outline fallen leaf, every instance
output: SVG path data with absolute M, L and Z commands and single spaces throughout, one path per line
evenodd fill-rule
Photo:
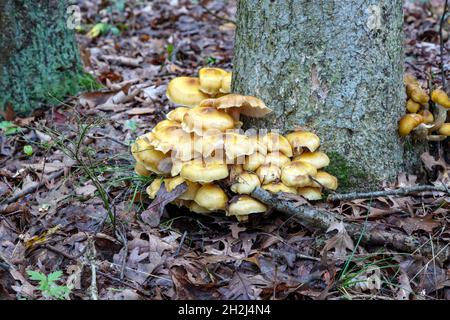
M 341 259 L 346 257 L 347 253 L 347 250 L 354 251 L 354 245 L 353 241 L 347 232 L 345 228 L 344 223 L 340 221 L 341 222 L 336 222 L 331 225 L 326 232 L 328 233 L 336 230 L 337 234 L 332 237 L 325 242 L 325 246 L 322 250 L 322 254 L 324 254 L 331 250 L 334 250 L 334 256 Z

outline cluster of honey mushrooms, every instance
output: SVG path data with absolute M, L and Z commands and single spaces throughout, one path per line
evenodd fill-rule
M 240 114 L 250 117 L 263 117 L 272 111 L 258 98 L 230 93 L 231 73 L 217 68 L 204 68 L 199 71 L 199 77 L 178 77 L 170 81 L 167 90 L 167 97 L 178 107 L 167 114 L 167 119 L 160 122 L 149 132 L 137 138 L 132 147 L 132 153 L 136 161 L 135 171 L 143 176 L 157 175 L 145 192 L 154 200 L 163 184 L 169 193 L 184 182 L 188 189 L 173 202 L 179 207 L 184 206 L 193 212 L 203 214 L 224 210 L 228 216 L 235 216 L 240 221 L 247 221 L 250 214 L 267 212 L 268 208 L 250 195 L 258 186 L 272 193 L 284 192 L 301 195 L 309 200 L 320 200 L 324 189 L 337 190 L 338 182 L 335 177 L 322 170 L 330 161 L 326 154 L 318 150 L 320 143 L 319 137 L 313 133 L 305 131 L 296 131 L 285 136 L 272 132 L 261 134 L 254 130 L 247 130 L 243 135 L 241 127 Z
M 431 141 L 441 141 L 450 136 L 450 123 L 446 123 L 448 110 L 450 110 L 450 99 L 444 90 L 440 89 L 432 90 L 430 95 L 421 87 L 417 79 L 413 75 L 406 73 L 404 79 L 404 83 L 406 88 L 407 100 L 406 105 L 407 113 L 399 120 L 399 136 L 406 136 L 413 133 L 417 139 L 425 139 Z M 434 114 L 430 110 L 430 99 L 434 104 Z

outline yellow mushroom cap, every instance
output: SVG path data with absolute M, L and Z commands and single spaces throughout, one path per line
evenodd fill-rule
M 227 216 L 247 216 L 253 213 L 262 213 L 267 211 L 267 206 L 255 199 L 249 196 L 245 195 L 235 197 L 231 200 L 227 210 Z
M 407 84 L 406 87 L 407 96 L 413 100 L 414 101 L 423 105 L 424 104 L 428 103 L 429 99 L 430 99 L 428 95 L 424 89 L 423 89 L 418 85 L 411 84 Z
M 261 186 L 260 180 L 256 174 L 248 173 L 249 172 L 245 172 L 236 177 L 235 182 L 231 185 L 230 189 L 235 193 L 242 194 L 251 194 L 256 188 Z
M 170 121 L 181 123 L 185 114 L 190 110 L 190 108 L 184 107 L 179 107 L 169 112 L 166 117 Z
M 284 153 L 276 152 L 270 152 L 272 153 L 268 153 L 265 158 L 265 164 L 272 164 L 277 166 L 281 168 L 282 167 L 285 165 L 290 163 L 291 162 L 290 158 L 283 154 Z
M 234 132 L 227 132 L 224 136 L 224 146 L 225 154 L 228 160 L 233 160 L 239 157 L 250 155 L 254 152 L 254 147 L 251 140 L 247 136 Z
M 138 162 L 136 162 L 135 167 L 135 172 L 139 175 L 146 177 L 149 177 L 151 175 L 151 171 L 146 169 L 146 168 L 142 163 Z
M 146 169 L 151 171 L 157 174 L 166 174 L 170 173 L 171 168 L 171 164 L 170 157 L 162 152 L 154 149 L 154 147 L 150 143 L 149 138 L 148 140 L 149 134 L 142 136 L 137 138 L 131 149 L 133 155 L 137 162 L 140 162 Z
M 208 210 L 214 211 L 219 210 L 225 210 L 228 201 L 228 197 L 224 191 L 218 186 L 213 184 L 206 184 L 199 188 L 194 200 L 197 204 L 204 208 Z
M 210 130 L 218 130 L 224 133 L 226 130 L 233 129 L 235 125 L 233 118 L 228 114 L 226 112 L 209 107 L 197 107 L 188 111 L 183 118 L 182 127 L 186 132 L 194 132 L 200 136 L 206 134 Z
M 176 104 L 189 107 L 194 107 L 200 104 L 202 100 L 209 98 L 209 96 L 204 93 L 200 91 L 200 82 L 198 78 L 188 77 L 177 77 L 169 82 L 166 94 L 169 100 Z
M 190 211 L 195 213 L 202 214 L 207 214 L 212 212 L 212 211 L 205 208 L 199 205 L 194 201 L 191 201 L 188 207 Z
M 232 72 L 227 72 L 225 76 L 222 79 L 222 81 L 221 88 L 218 90 L 222 93 L 228 94 L 231 93 Z
M 424 121 L 423 117 L 421 115 L 413 113 L 412 113 L 404 115 L 400 120 L 399 123 L 399 135 L 402 136 L 406 136 L 415 128 Z
M 423 109 L 419 114 L 423 117 L 423 123 L 428 124 L 432 124 L 434 121 L 434 117 L 432 113 L 428 110 L 427 109 Z
M 408 111 L 408 112 L 412 113 L 416 113 L 420 110 L 421 106 L 422 105 L 418 103 L 411 99 L 408 99 L 407 102 L 406 107 Z
M 334 176 L 324 171 L 318 171 L 314 178 L 313 182 L 311 184 L 312 187 L 316 187 L 318 188 L 325 187 L 326 189 L 335 190 L 338 188 L 338 179 Z
M 404 76 L 404 84 L 406 85 L 410 84 L 411 85 L 419 85 L 419 83 L 417 79 L 411 74 L 409 73 L 405 73 Z
M 295 157 L 294 161 L 300 160 L 301 161 L 306 162 L 312 165 L 316 168 L 318 169 L 323 168 L 329 165 L 330 164 L 330 160 L 328 156 L 323 152 L 319 151 L 314 151 L 316 152 L 305 152 L 300 155 Z
M 152 181 L 152 182 L 146 189 L 146 193 L 147 193 L 150 199 L 155 199 L 156 196 L 161 187 L 163 181 L 161 180 L 163 179 L 156 179 Z
M 170 192 L 174 190 L 177 186 L 183 183 L 187 184 L 187 190 L 177 199 L 186 200 L 194 200 L 196 194 L 199 188 L 201 187 L 200 184 L 186 180 L 180 176 L 176 176 L 178 177 L 168 178 L 164 179 L 165 186 L 167 191 Z
M 201 102 L 200 106 L 205 107 L 210 107 L 227 110 L 233 109 L 237 109 L 239 113 L 250 117 L 257 117 L 255 118 L 263 117 L 272 112 L 272 110 L 265 105 L 263 101 L 255 97 L 249 96 L 244 96 L 236 94 L 229 94 L 222 97 L 215 99 L 208 99 Z
M 310 164 L 302 161 L 294 161 L 289 164 L 283 167 L 281 175 L 281 180 L 286 186 L 293 187 L 303 187 L 308 186 L 311 182 L 310 176 L 314 177 L 317 173 L 317 169 Z
M 195 152 L 201 155 L 202 157 L 207 158 L 211 156 L 216 150 L 222 150 L 224 145 L 224 134 L 217 130 L 210 130 L 201 136 L 194 135 L 194 148 Z
M 281 152 L 288 157 L 292 157 L 293 153 L 291 145 L 287 139 L 283 136 L 279 134 L 275 133 L 269 133 L 262 138 L 262 142 L 267 146 L 267 151 L 270 152 Z
M 446 92 L 444 90 L 440 89 L 436 89 L 431 93 L 431 97 L 432 101 L 446 108 L 450 108 L 450 99 Z
M 202 68 L 199 72 L 200 91 L 209 95 L 214 96 L 218 93 L 222 86 L 223 78 L 228 74 L 225 70 L 218 68 Z
M 450 136 L 450 123 L 444 123 L 440 128 L 438 131 L 441 135 L 448 136 Z
M 273 164 L 264 164 L 259 167 L 256 172 L 262 184 L 268 184 L 279 180 L 281 176 L 281 168 Z
M 298 194 L 302 196 L 308 200 L 314 201 L 323 199 L 322 198 L 321 188 L 309 187 L 301 187 L 297 189 L 297 194 Z
M 262 154 L 258 152 L 256 152 L 246 157 L 243 166 L 244 169 L 248 171 L 255 172 L 259 167 L 265 163 L 265 156 Z
M 262 188 L 272 193 L 277 193 L 281 192 L 288 193 L 292 193 L 296 194 L 297 193 L 297 189 L 294 187 L 289 187 L 285 185 L 281 182 L 277 182 L 279 183 L 271 183 L 263 185 Z
M 188 161 L 195 158 L 196 154 L 194 148 L 194 134 L 186 132 L 182 129 L 180 124 L 175 125 L 170 125 L 159 128 L 153 134 L 154 138 L 151 144 L 155 149 L 165 153 L 172 151 L 172 157 L 184 161 Z
M 227 165 L 221 161 L 196 159 L 182 164 L 181 175 L 184 179 L 189 181 L 203 183 L 209 183 L 217 180 L 221 180 L 227 177 L 229 173 Z
M 303 131 L 298 131 L 288 134 L 286 137 L 289 142 L 294 150 L 298 152 L 296 153 L 301 153 L 303 148 L 307 148 L 310 152 L 314 152 L 318 149 L 320 145 L 320 141 L 319 137 L 315 134 L 311 132 Z

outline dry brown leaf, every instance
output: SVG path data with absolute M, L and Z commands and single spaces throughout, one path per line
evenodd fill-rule
M 322 250 L 322 254 L 326 254 L 329 251 L 334 250 L 334 256 L 339 259 L 344 259 L 347 255 L 347 250 L 354 251 L 354 245 L 353 241 L 346 231 L 345 227 L 343 222 L 335 222 L 328 228 L 327 233 L 333 231 L 337 231 L 336 235 L 326 241 L 324 248 Z

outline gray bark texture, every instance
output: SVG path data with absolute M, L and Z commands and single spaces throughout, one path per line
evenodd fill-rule
M 81 70 L 77 47 L 73 31 L 67 28 L 67 9 L 69 5 L 68 1 L 54 0 L 0 0 L 0 111 L 9 103 L 18 114 L 24 115 L 46 103 L 54 103 L 68 95 L 78 92 L 81 76 Z
M 238 0 L 238 7 L 233 84 L 233 92 L 256 96 L 264 100 L 275 112 L 264 119 L 248 120 L 249 127 L 275 129 L 286 133 L 297 128 L 305 128 L 318 134 L 322 142 L 322 149 L 330 156 L 331 164 L 326 170 L 339 177 L 341 190 L 360 191 L 379 188 L 383 181 L 391 181 L 405 169 L 405 144 L 397 133 L 397 123 L 404 111 L 404 94 L 403 79 L 404 69 L 402 0 L 319 0 L 315 1 L 299 0 Z

